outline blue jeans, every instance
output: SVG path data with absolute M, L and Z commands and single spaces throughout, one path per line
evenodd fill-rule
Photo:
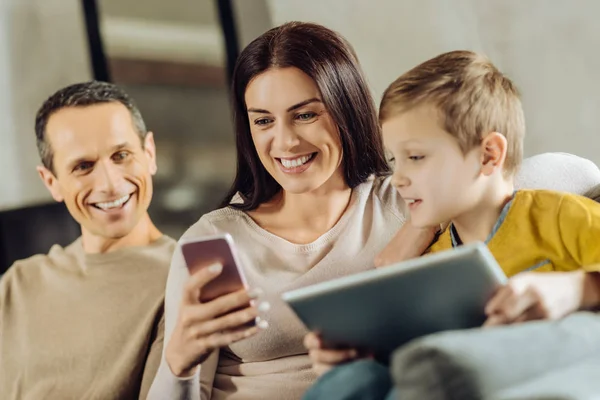
M 303 400 L 394 400 L 398 399 L 396 391 L 392 391 L 393 386 L 390 374 L 387 367 L 373 360 L 360 360 L 354 362 L 336 367 L 329 371 L 319 378 L 313 386 L 303 395 Z

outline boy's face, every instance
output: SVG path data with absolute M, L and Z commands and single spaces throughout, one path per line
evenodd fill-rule
M 384 144 L 394 159 L 394 173 L 391 181 L 407 204 L 410 211 L 412 224 L 418 227 L 434 226 L 454 219 L 475 207 L 482 194 L 481 171 L 481 153 L 479 147 L 469 151 L 466 155 L 462 152 L 456 139 L 442 128 L 437 110 L 432 105 L 422 105 L 397 115 L 387 120 L 382 124 Z

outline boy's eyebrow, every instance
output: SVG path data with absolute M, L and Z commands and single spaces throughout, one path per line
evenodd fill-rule
M 323 102 L 319 99 L 315 97 L 316 98 L 311 98 L 298 103 L 287 108 L 286 112 L 288 112 L 293 111 L 311 103 L 317 102 L 321 103 Z M 247 111 L 249 113 L 253 113 L 270 114 L 269 110 L 264 109 L 252 108 L 248 108 Z
M 410 139 L 401 140 L 400 143 L 405 144 L 417 143 L 419 144 L 423 143 L 424 140 L 419 138 L 419 139 L 412 138 Z

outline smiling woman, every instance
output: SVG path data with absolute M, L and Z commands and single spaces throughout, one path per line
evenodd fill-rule
M 307 332 L 302 324 L 279 297 L 283 291 L 373 268 L 374 258 L 403 224 L 405 207 L 385 176 L 389 173 L 373 101 L 353 50 L 340 35 L 322 26 L 306 23 L 288 23 L 267 32 L 248 45 L 238 59 L 232 85 L 237 147 L 237 175 L 221 209 L 205 215 L 183 235 L 182 240 L 228 232 L 235 242 L 246 278 L 253 289 L 263 289 L 259 302 L 249 302 L 257 292 L 241 291 L 204 303 L 199 302 L 198 293 L 210 278 L 207 268 L 190 277 L 180 250 L 175 250 L 165 297 L 165 341 L 164 358 L 148 398 L 271 399 L 275 398 L 298 399 L 316 378 L 303 339 Z M 245 327 L 243 323 L 259 315 L 262 329 Z M 414 257 L 422 251 L 415 245 Z M 424 240 L 424 248 L 433 235 Z
M 354 188 L 373 174 L 380 175 L 389 172 L 383 153 L 374 103 L 352 47 L 338 34 L 317 25 L 290 23 L 270 31 L 248 45 L 238 59 L 233 80 L 233 98 L 238 156 L 238 166 L 236 179 L 222 206 L 228 206 L 234 196 L 240 195 L 244 202 L 233 206 L 242 210 L 249 211 L 270 200 L 291 182 L 278 164 L 287 168 L 280 160 L 291 160 L 295 164 L 301 156 L 310 156 L 310 173 L 292 179 L 306 181 L 310 175 L 314 190 L 335 174 L 334 181 L 341 179 L 350 188 Z

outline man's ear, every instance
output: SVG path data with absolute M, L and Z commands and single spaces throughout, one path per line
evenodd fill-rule
M 148 132 L 144 139 L 144 150 L 149 163 L 149 170 L 151 175 L 155 175 L 157 171 L 156 152 L 156 148 L 152 132 Z
M 51 194 L 55 201 L 60 202 L 64 201 L 64 198 L 61 193 L 60 188 L 58 184 L 57 178 L 55 176 L 50 170 L 43 166 L 39 166 L 35 169 L 37 169 L 39 175 L 42 181 L 48 190 Z
M 491 132 L 483 140 L 481 146 L 481 171 L 483 175 L 490 176 L 495 172 L 502 169 L 506 158 L 507 148 L 507 140 L 505 136 L 497 132 Z

